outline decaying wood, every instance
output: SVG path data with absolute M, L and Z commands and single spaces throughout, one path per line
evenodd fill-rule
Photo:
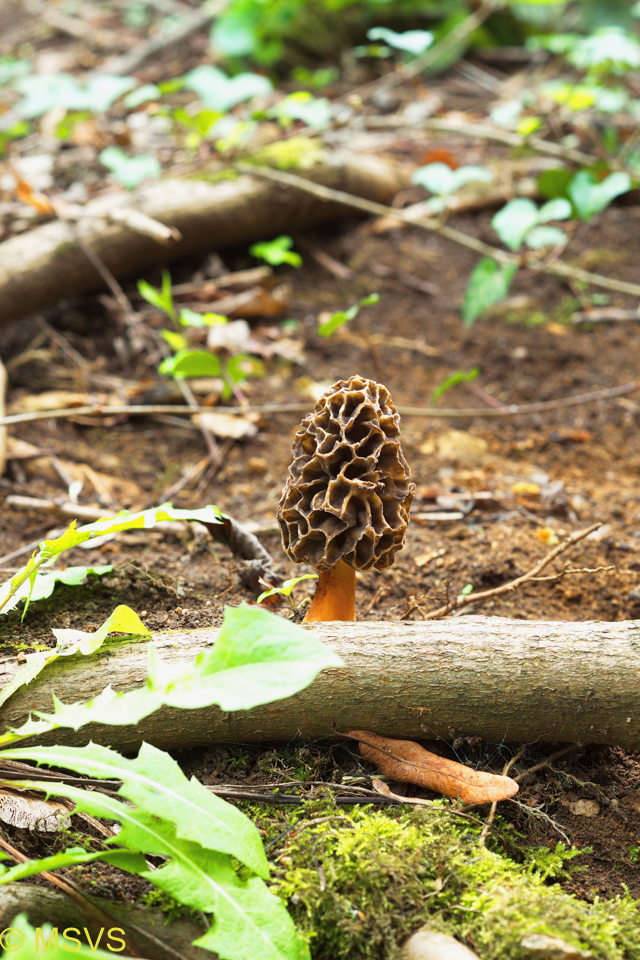
M 346 667 L 323 672 L 306 690 L 290 698 L 247 711 L 224 713 L 216 707 L 194 710 L 163 709 L 134 727 L 90 725 L 77 731 L 55 730 L 55 741 L 81 745 L 92 739 L 125 751 L 134 750 L 143 738 L 162 748 L 186 747 L 213 742 L 309 739 L 358 727 L 386 736 L 414 739 L 476 735 L 488 741 L 582 741 L 640 749 L 640 622 L 541 622 L 470 616 L 452 620 L 421 622 L 390 622 L 318 623 L 306 627 L 341 656 Z M 52 711 L 52 692 L 65 702 L 94 698 L 108 684 L 123 691 L 141 685 L 147 674 L 147 642 L 110 643 L 91 657 L 61 658 L 49 665 L 28 687 L 18 690 L 3 708 L 2 721 L 14 727 L 23 722 L 30 710 Z M 190 660 L 216 640 L 215 629 L 156 634 L 152 640 L 159 657 L 171 665 Z M 0 661 L 3 687 L 21 668 L 14 657 Z
M 295 188 L 276 186 L 258 177 L 244 175 L 235 180 L 224 179 L 214 184 L 205 180 L 169 178 L 143 186 L 130 193 L 107 194 L 88 203 L 75 229 L 78 237 L 94 251 L 115 279 L 134 277 L 154 263 L 184 257 L 199 251 L 224 248 L 271 237 L 280 232 L 297 230 L 343 216 L 349 208 L 337 203 L 327 203 Z M 104 283 L 86 257 L 66 222 L 50 222 L 3 242 L 0 263 L 0 301 L 3 305 L 1 323 L 38 310 L 64 296 L 76 296 L 100 290 Z M 378 157 L 334 152 L 304 175 L 317 182 L 379 203 L 389 203 L 398 191 L 408 186 L 408 176 L 397 166 Z M 183 240 L 168 248 L 122 223 L 105 218 L 116 209 L 134 209 L 178 231 Z
M 178 920 L 168 924 L 162 911 L 85 895 L 90 902 L 114 921 L 105 925 L 100 944 L 101 949 L 122 949 L 115 938 L 123 934 L 114 929 L 112 941 L 108 937 L 109 929 L 121 928 L 134 935 L 143 952 L 143 956 L 149 960 L 175 960 L 176 954 L 187 960 L 212 960 L 212 952 L 192 946 L 192 941 L 203 935 L 204 930 L 192 920 Z M 11 927 L 16 916 L 24 912 L 33 927 L 41 927 L 47 923 L 58 928 L 58 949 L 62 955 L 78 949 L 62 936 L 64 929 L 76 927 L 83 942 L 87 942 L 81 931 L 89 925 L 86 917 L 75 902 L 60 892 L 31 884 L 21 882 L 8 884 L 0 888 L 0 930 Z M 79 936 L 74 930 L 69 930 L 69 937 Z M 93 933 L 93 943 L 97 937 Z

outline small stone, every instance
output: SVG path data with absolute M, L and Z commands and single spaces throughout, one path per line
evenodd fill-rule
M 559 938 L 538 934 L 529 934 L 521 940 L 521 946 L 532 960 L 590 960 L 593 956 L 590 952 L 584 951 L 567 943 Z
M 594 818 L 598 816 L 600 812 L 600 807 L 597 801 L 582 799 L 569 803 L 569 809 L 572 814 L 579 816 L 584 816 L 590 818 Z
M 444 934 L 423 929 L 416 932 L 407 940 L 403 946 L 401 953 L 402 960 L 478 960 L 478 955 L 454 938 Z

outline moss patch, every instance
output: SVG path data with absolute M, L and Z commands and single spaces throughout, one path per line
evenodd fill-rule
M 320 162 L 322 154 L 322 147 L 318 140 L 302 136 L 294 136 L 288 139 L 268 144 L 252 154 L 244 158 L 244 162 L 253 164 L 273 167 L 280 170 L 295 169 L 310 169 Z
M 288 900 L 297 926 L 309 941 L 314 960 L 375 958 L 396 959 L 403 939 L 423 925 L 453 935 L 477 951 L 484 960 L 527 957 L 520 940 L 528 934 L 540 933 L 558 937 L 605 960 L 640 959 L 640 905 L 629 896 L 591 903 L 579 900 L 550 880 L 571 869 L 567 861 L 577 854 L 560 846 L 542 858 L 512 844 L 514 835 L 498 823 L 491 850 L 478 845 L 480 824 L 454 816 L 446 801 L 430 809 L 388 808 L 384 810 L 336 808 L 329 800 L 306 803 L 297 828 L 275 844 L 273 892 Z M 282 829 L 282 822 L 273 828 L 276 837 Z

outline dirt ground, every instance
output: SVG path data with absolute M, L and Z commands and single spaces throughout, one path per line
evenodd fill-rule
M 539 620 L 625 620 L 640 614 L 639 402 L 625 398 L 513 419 L 402 420 L 403 446 L 418 489 L 406 546 L 390 571 L 358 574 L 358 620 L 418 618 L 470 584 L 477 590 L 497 586 L 529 570 L 549 548 L 549 540 L 602 520 L 602 528 L 567 555 L 575 567 L 608 569 L 531 585 L 473 608 L 473 613 Z M 277 268 L 294 287 L 288 315 L 297 319 L 305 363 L 278 362 L 243 388 L 252 403 L 300 401 L 305 377 L 328 383 L 357 374 L 384 381 L 398 406 L 429 406 L 432 390 L 453 371 L 480 367 L 477 383 L 491 397 L 507 404 L 546 400 L 624 383 L 638 374 L 638 344 L 633 324 L 574 325 L 566 321 L 579 302 L 558 280 L 540 275 L 517 278 L 507 303 L 465 331 L 459 319 L 459 304 L 474 258 L 448 242 L 412 228 L 375 233 L 370 223 L 352 220 L 315 233 L 312 242 L 354 270 L 353 280 L 337 280 L 308 256 L 302 269 Z M 151 630 L 218 625 L 224 605 L 256 600 L 239 582 L 235 563 L 226 547 L 144 531 L 125 534 L 95 550 L 74 550 L 67 564 L 114 563 L 116 575 L 83 589 L 58 587 L 49 603 L 31 606 L 21 626 L 17 611 L 3 618 L 1 654 L 9 655 L 34 643 L 53 644 L 52 627 L 96 628 L 120 601 L 133 607 Z M 562 842 L 593 850 L 579 860 L 586 867 L 565 884 L 584 899 L 621 893 L 623 885 L 640 897 L 640 753 L 585 745 L 525 778 L 517 802 L 502 804 L 502 816 L 538 845 Z M 205 455 L 201 434 L 187 425 L 134 418 L 106 426 L 85 426 L 60 419 L 20 425 L 9 432 L 50 453 L 137 484 L 143 494 L 133 508 L 157 503 L 184 470 Z M 212 503 L 239 520 L 267 528 L 261 536 L 283 577 L 310 571 L 287 561 L 273 525 L 299 415 L 263 416 L 256 437 L 230 447 L 217 474 L 202 488 L 185 488 L 174 498 L 177 505 L 194 507 Z M 310 779 L 341 782 L 340 777 L 373 772 L 354 753 L 325 741 L 279 753 L 272 745 L 205 748 L 178 755 L 186 770 L 209 784 L 275 783 L 302 764 Z M 47 389 L 83 389 L 82 379 L 61 349 L 30 320 L 0 330 L 0 351 L 10 371 L 9 401 Z M 615 206 L 594 222 L 579 227 L 574 242 L 574 260 L 593 269 L 605 259 L 608 274 L 632 281 L 640 245 L 640 221 Z M 52 308 L 47 319 L 81 355 L 115 376 L 153 376 L 143 363 L 125 370 L 113 347 L 114 333 L 97 300 Z M 12 460 L 0 484 L 1 553 L 5 556 L 63 524 L 37 512 L 19 512 L 3 504 L 7 494 L 61 498 L 64 485 L 29 476 L 25 461 Z M 324 340 L 314 333 L 319 312 L 341 308 L 373 289 L 382 297 L 343 334 Z M 461 744 L 456 755 L 465 762 L 499 772 L 518 744 Z M 462 385 L 447 392 L 440 405 L 483 408 L 483 400 Z M 431 295 L 380 274 L 400 264 L 403 273 L 438 286 Z M 532 744 L 514 769 L 521 774 L 559 748 Z M 484 492 L 462 519 L 431 521 L 427 514 L 436 507 L 446 512 Z M 482 237 L 488 229 L 490 214 L 457 218 L 461 227 Z M 597 816 L 576 815 L 571 806 L 583 799 L 596 801 Z M 240 269 L 249 263 L 243 250 L 224 255 L 227 268 Z M 174 283 L 190 276 L 198 264 L 192 261 L 174 272 Z M 521 482 L 536 483 L 542 492 L 517 492 Z M 305 582 L 296 589 L 298 602 L 313 590 Z M 23 560 L 2 563 L 4 579 Z M 106 878 L 104 893 L 119 886 Z M 448 744 L 435 748 L 454 757 Z

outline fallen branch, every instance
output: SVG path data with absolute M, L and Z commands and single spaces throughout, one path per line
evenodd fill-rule
M 116 280 L 141 274 L 150 265 L 188 256 L 196 252 L 244 244 L 290 230 L 293 221 L 300 230 L 345 215 L 345 205 L 309 199 L 308 193 L 294 187 L 276 191 L 264 178 L 251 175 L 211 182 L 170 177 L 134 190 L 107 194 L 88 202 L 74 230 Z M 100 290 L 104 281 L 94 266 L 90 266 L 66 223 L 52 221 L 3 242 L 0 266 L 0 300 L 3 304 L 2 323 L 40 309 L 64 296 L 77 296 Z M 345 196 L 359 196 L 388 204 L 398 191 L 408 186 L 407 176 L 397 165 L 373 156 L 334 152 L 324 155 L 308 175 L 314 180 L 345 191 Z M 127 222 L 113 222 L 114 211 L 133 209 L 179 232 L 182 239 L 167 249 L 153 238 L 131 229 Z M 221 166 L 199 173 L 204 177 L 228 172 Z
M 163 709 L 134 727 L 91 725 L 76 732 L 64 728 L 47 735 L 53 742 L 79 744 L 94 740 L 129 753 L 144 739 L 166 750 L 217 742 L 311 739 L 358 727 L 386 736 L 408 739 L 476 735 L 493 742 L 511 741 L 594 742 L 640 749 L 640 622 L 537 622 L 490 617 L 468 616 L 457 619 L 426 622 L 389 621 L 320 623 L 306 627 L 341 656 L 346 668 L 325 671 L 299 695 L 251 710 L 225 714 L 215 707 L 195 710 Z M 17 690 L 3 707 L 2 720 L 9 726 L 19 726 L 31 711 L 53 712 L 53 692 L 64 702 L 91 699 L 111 683 L 118 690 L 134 689 L 146 681 L 148 662 L 147 643 L 113 642 L 92 656 L 54 660 L 28 687 Z M 216 629 L 156 634 L 152 641 L 157 655 L 170 669 L 193 658 L 216 641 Z M 22 668 L 14 656 L 0 661 L 3 686 Z
M 510 405 L 504 409 L 488 408 L 465 408 L 397 407 L 399 415 L 441 419 L 490 418 L 510 417 L 556 410 L 619 397 L 640 390 L 640 380 L 618 386 L 553 400 L 516 405 Z M 170 414 L 193 416 L 193 410 L 183 405 L 130 405 L 88 406 L 82 407 L 72 407 L 55 410 L 35 411 L 0 417 L 0 427 L 20 423 L 74 416 L 91 416 L 101 417 L 117 414 L 137 415 Z M 216 412 L 243 415 L 247 413 L 276 414 L 308 413 L 309 403 L 302 403 L 249 405 L 238 407 L 216 406 Z M 391 338 L 390 345 L 409 346 L 398 342 L 401 338 Z M 413 348 L 432 355 L 423 345 Z M 374 336 L 373 343 L 379 343 Z

